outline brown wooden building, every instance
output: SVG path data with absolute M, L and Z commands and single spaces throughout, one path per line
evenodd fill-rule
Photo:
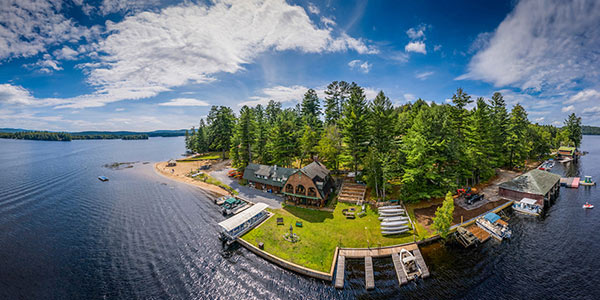
M 285 183 L 290 175 L 297 171 L 297 169 L 280 167 L 276 165 L 274 166 L 263 165 L 251 163 L 245 168 L 243 178 L 247 180 L 250 186 L 261 190 L 270 191 L 273 193 L 280 193 Z
M 330 175 L 330 171 L 323 165 L 319 162 L 315 161 L 310 164 L 290 175 L 286 182 L 283 192 L 286 196 L 286 201 L 290 202 L 294 204 L 309 205 L 321 207 L 325 206 L 327 200 L 329 196 L 334 189 L 334 184 Z
M 534 169 L 509 181 L 499 184 L 499 196 L 509 199 L 519 201 L 524 198 L 530 198 L 536 200 L 538 205 L 544 208 L 552 201 L 556 198 L 559 192 L 561 175 L 559 175 L 537 169 Z

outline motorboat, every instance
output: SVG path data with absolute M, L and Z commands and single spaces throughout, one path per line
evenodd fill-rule
M 593 205 L 588 203 L 587 201 L 586 204 L 583 205 L 583 208 L 586 209 L 591 209 L 595 207 Z
M 520 202 L 515 202 L 512 206 L 513 210 L 517 211 L 517 212 L 531 215 L 535 215 L 537 216 L 541 214 L 542 210 L 542 208 L 538 205 L 536 200 L 528 198 L 524 198 L 519 201 Z
M 104 176 L 98 176 L 98 178 L 99 180 L 104 182 L 109 180 L 108 177 Z
M 585 176 L 583 181 L 580 181 L 580 185 L 587 186 L 592 186 L 596 184 L 592 179 L 592 177 L 590 176 Z
M 500 241 L 506 238 L 510 238 L 512 234 L 511 230 L 509 228 L 507 223 L 500 218 L 501 217 L 494 213 L 489 213 L 476 219 L 476 224 L 490 234 L 491 236 Z
M 419 265 L 416 260 L 415 256 L 409 251 L 403 248 L 400 252 L 400 258 L 402 265 L 404 271 L 407 279 L 410 280 L 418 278 L 422 274 L 421 269 Z

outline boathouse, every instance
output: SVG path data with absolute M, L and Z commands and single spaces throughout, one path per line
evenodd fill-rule
M 280 193 L 285 183 L 290 175 L 297 171 L 297 169 L 280 167 L 276 165 L 272 166 L 251 163 L 245 168 L 243 178 L 248 181 L 249 185 L 257 189 L 268 191 L 275 193 Z
M 502 183 L 499 186 L 499 196 L 509 199 L 519 201 L 524 198 L 534 199 L 539 206 L 543 208 L 545 207 L 558 196 L 561 176 L 553 173 L 536 169 L 530 171 L 513 179 L 513 180 Z
M 244 234 L 268 217 L 269 213 L 265 209 L 269 206 L 264 203 L 256 203 L 249 208 L 232 217 L 221 222 L 218 224 L 222 228 L 221 235 L 225 238 L 233 240 L 240 236 Z
M 334 189 L 334 183 L 329 170 L 321 163 L 316 160 L 303 168 L 296 171 L 289 177 L 285 183 L 285 188 L 283 192 L 286 196 L 286 201 L 296 204 L 307 205 L 322 207 L 326 204 L 327 199 Z
M 563 146 L 558 149 L 557 156 L 559 159 L 562 158 L 569 158 L 574 159 L 576 154 L 577 149 L 575 147 L 571 147 Z

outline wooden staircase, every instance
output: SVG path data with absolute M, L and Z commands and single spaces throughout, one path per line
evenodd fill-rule
M 338 201 L 347 203 L 358 204 L 364 201 L 365 196 L 366 192 L 366 185 L 356 183 L 349 179 L 346 179 L 342 184 L 342 186 L 338 195 Z

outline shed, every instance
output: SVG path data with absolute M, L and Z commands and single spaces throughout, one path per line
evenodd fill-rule
M 564 146 L 560 147 L 559 146 L 558 152 L 558 154 L 557 152 L 559 158 L 563 157 L 574 158 L 575 154 L 577 150 L 575 147 L 571 147 Z
M 176 160 L 172 159 L 170 159 L 167 163 L 167 167 L 172 167 L 176 166 Z
M 500 184 L 499 187 L 499 195 L 502 197 L 517 201 L 526 198 L 534 199 L 539 207 L 544 207 L 545 203 L 549 203 L 550 200 L 554 200 L 558 194 L 561 176 L 550 172 L 534 169 L 511 180 Z

